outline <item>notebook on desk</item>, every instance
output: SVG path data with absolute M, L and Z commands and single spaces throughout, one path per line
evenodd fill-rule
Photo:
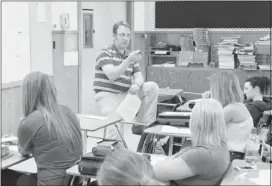
M 189 127 L 189 122 L 191 114 L 191 112 L 163 112 L 159 114 L 157 118 L 157 122 L 160 124 L 170 125 L 179 126 Z

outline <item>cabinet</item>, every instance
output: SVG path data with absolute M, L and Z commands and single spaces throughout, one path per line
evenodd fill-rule
M 183 89 L 184 91 L 201 93 L 209 89 L 209 82 L 208 77 L 209 77 L 218 70 L 223 71 L 229 71 L 228 69 L 208 68 L 193 68 L 171 67 L 161 67 L 147 66 L 147 81 L 153 81 L 157 83 L 160 88 L 163 88 L 167 87 L 175 89 Z M 267 70 L 251 71 L 247 71 L 239 69 L 232 70 L 238 75 L 240 82 L 242 88 L 244 83 L 248 77 L 255 76 L 266 76 L 270 78 L 271 74 L 271 71 Z

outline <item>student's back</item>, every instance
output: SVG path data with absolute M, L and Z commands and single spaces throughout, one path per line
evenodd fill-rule
M 249 137 L 250 134 L 253 127 L 253 121 L 251 116 L 249 112 L 243 103 L 234 103 L 227 105 L 224 109 L 225 119 L 228 137 L 228 150 L 236 152 L 245 153 L 246 142 Z
M 36 110 L 27 117 L 28 118 L 23 119 L 19 127 L 18 134 L 20 138 L 21 144 L 32 146 L 31 151 L 34 157 L 37 164 L 38 172 L 38 181 L 39 185 L 64 185 L 68 180 L 65 171 L 75 163 L 79 159 L 82 154 L 82 144 L 79 143 L 74 151 L 70 152 L 68 148 L 65 147 L 62 141 L 56 138 L 56 134 L 54 128 L 51 128 L 51 131 L 48 130 L 45 119 L 41 111 Z M 65 114 L 69 120 L 77 126 L 80 127 L 76 116 L 71 110 L 61 105 L 61 109 Z

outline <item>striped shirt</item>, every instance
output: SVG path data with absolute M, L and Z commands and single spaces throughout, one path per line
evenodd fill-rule
M 103 66 L 108 64 L 112 64 L 116 66 L 120 65 L 124 59 L 126 59 L 130 51 L 126 50 L 125 51 L 122 55 L 114 44 L 104 48 L 96 58 L 95 75 L 93 86 L 95 93 L 97 93 L 101 91 L 104 91 L 116 93 L 122 93 L 127 91 L 130 89 L 132 82 L 132 78 L 133 74 L 140 71 L 139 63 L 137 62 L 131 62 L 128 67 L 125 71 L 120 77 L 113 81 L 108 79 L 108 78 L 105 74 L 102 69 Z

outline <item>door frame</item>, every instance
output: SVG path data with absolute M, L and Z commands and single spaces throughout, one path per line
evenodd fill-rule
M 82 51 L 83 47 L 82 42 L 82 31 L 83 25 L 81 17 L 82 2 L 81 1 L 77 1 L 77 21 L 78 39 L 78 113 L 81 113 L 82 111 L 82 69 Z
M 82 65 L 82 61 L 83 39 L 82 41 L 83 35 L 82 7 L 82 3 L 81 1 L 77 1 L 77 21 L 78 39 L 78 96 L 79 94 L 78 101 L 78 112 L 81 113 L 83 104 L 82 101 L 82 69 L 83 71 Z M 126 1 L 125 8 L 126 13 L 125 13 L 127 21 L 130 24 L 132 32 L 132 36 L 134 36 L 133 28 L 134 26 L 134 12 L 133 14 L 134 9 L 133 2 Z M 134 47 L 134 41 L 135 40 L 131 39 L 130 48 L 133 49 Z

